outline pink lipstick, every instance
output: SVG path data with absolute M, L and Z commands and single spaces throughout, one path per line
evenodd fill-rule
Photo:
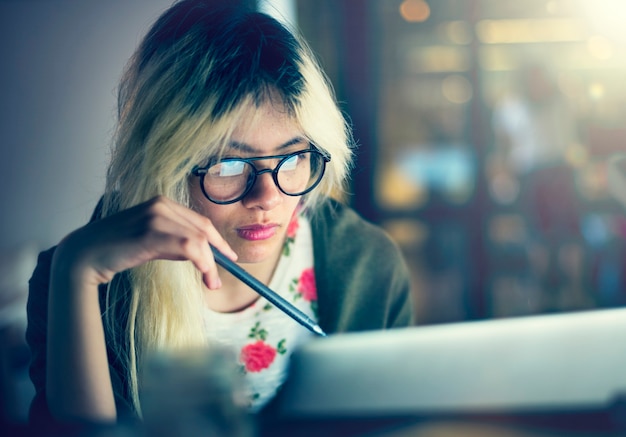
M 277 225 L 262 225 L 254 225 L 242 227 L 237 229 L 237 234 L 242 238 L 251 241 L 255 241 L 264 240 L 270 238 L 276 234 Z

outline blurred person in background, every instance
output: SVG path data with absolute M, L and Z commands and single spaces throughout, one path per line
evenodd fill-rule
M 582 255 L 580 224 L 581 207 L 575 181 L 575 169 L 569 159 L 573 151 L 581 145 L 575 115 L 547 67 L 538 63 L 529 63 L 520 69 L 518 78 L 519 92 L 510 94 L 499 102 L 494 109 L 492 123 L 498 151 L 519 187 L 518 199 L 522 214 L 527 218 L 530 234 L 529 255 L 543 293 L 543 310 L 549 312 L 570 308 L 579 304 L 571 301 L 580 284 L 580 278 L 572 277 L 579 274 Z
M 113 423 L 141 418 L 147 400 L 141 396 L 148 359 L 153 353 L 186 351 L 218 344 L 231 350 L 245 382 L 245 407 L 252 413 L 262 410 L 273 398 L 287 377 L 289 355 L 300 345 L 312 339 L 312 334 L 215 263 L 210 244 L 318 322 L 326 333 L 399 327 L 413 324 L 408 271 L 396 245 L 379 228 L 364 221 L 353 210 L 332 198 L 344 190 L 351 165 L 352 135 L 326 79 L 303 39 L 270 16 L 217 0 L 183 0 L 175 3 L 151 27 L 127 66 L 119 90 L 119 118 L 105 192 L 90 222 L 66 236 L 57 246 L 41 253 L 30 283 L 27 338 L 32 354 L 30 373 L 36 392 L 29 415 L 33 423 Z

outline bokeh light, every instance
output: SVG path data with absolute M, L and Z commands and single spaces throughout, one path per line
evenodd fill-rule
M 404 19 L 409 22 L 422 22 L 426 21 L 429 17 L 431 12 L 430 7 L 426 1 L 422 0 L 404 0 L 400 6 L 400 13 L 403 18 Z

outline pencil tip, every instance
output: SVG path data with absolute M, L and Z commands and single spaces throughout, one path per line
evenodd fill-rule
M 325 337 L 327 336 L 325 332 L 318 326 L 320 325 L 315 325 L 313 328 L 314 332 L 320 336 Z

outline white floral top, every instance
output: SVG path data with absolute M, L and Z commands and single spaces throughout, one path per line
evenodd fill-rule
M 289 359 L 292 351 L 300 344 L 312 338 L 312 333 L 274 306 L 261 296 L 254 304 L 237 313 L 218 313 L 207 308 L 205 314 L 208 335 L 211 340 L 234 350 L 244 375 L 245 390 L 251 411 L 256 411 L 265 405 L 275 394 L 286 378 Z M 313 265 L 313 250 L 311 230 L 309 222 L 304 216 L 296 214 L 290 223 L 284 248 L 276 270 L 270 282 L 269 287 L 292 303 L 311 318 L 317 321 L 317 293 Z

